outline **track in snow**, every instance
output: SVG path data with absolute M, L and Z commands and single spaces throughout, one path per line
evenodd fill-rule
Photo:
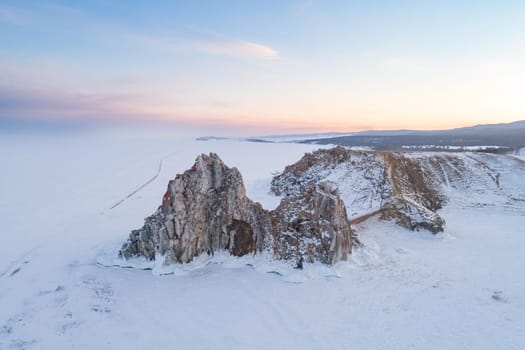
M 172 156 L 178 153 L 179 152 L 174 152 L 167 155 L 160 159 L 158 166 L 157 171 L 154 176 L 138 187 L 133 191 L 110 207 L 109 209 L 111 210 L 122 204 L 124 202 L 146 187 L 158 178 L 162 170 L 163 161 L 167 158 Z

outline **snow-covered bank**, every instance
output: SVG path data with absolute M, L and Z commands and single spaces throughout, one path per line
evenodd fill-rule
M 514 156 L 520 159 L 525 160 L 525 148 L 521 148 L 519 149 L 515 152 Z
M 478 208 L 459 205 L 445 207 L 440 213 L 447 221 L 446 233 L 435 236 L 426 232 L 411 232 L 387 222 L 367 221 L 359 227 L 360 239 L 365 245 L 353 252 L 350 263 L 333 268 L 311 266 L 304 272 L 271 265 L 276 274 L 265 268 L 264 260 L 231 258 L 218 255 L 210 260 L 205 259 L 174 275 L 160 276 L 147 271 L 102 266 L 132 230 L 141 226 L 144 218 L 156 208 L 169 180 L 192 164 L 198 153 L 216 152 L 230 165 L 237 166 L 243 175 L 249 196 L 267 208 L 274 208 L 279 199 L 268 194 L 272 173 L 297 160 L 316 146 L 295 144 L 243 143 L 231 141 L 198 142 L 189 137 L 171 137 L 165 134 L 145 137 L 115 132 L 64 137 L 0 138 L 0 158 L 6 166 L 0 176 L 0 212 L 3 242 L 0 252 L 0 349 L 163 349 L 180 348 L 203 349 L 324 349 L 328 348 L 419 349 L 520 349 L 525 347 L 525 259 L 525 217 L 523 211 L 498 205 Z M 131 196 L 127 196 L 156 175 L 161 158 L 164 162 L 157 178 Z M 516 178 L 516 183 L 507 185 L 509 190 L 524 185 Z M 480 199 L 483 195 L 481 186 L 475 193 Z M 491 189 L 486 198 L 490 199 L 496 190 Z M 114 209 L 109 209 L 122 199 L 126 199 Z

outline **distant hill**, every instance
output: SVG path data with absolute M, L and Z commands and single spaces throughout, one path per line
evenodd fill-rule
M 397 151 L 404 150 L 427 151 L 449 151 L 453 152 L 466 151 L 480 151 L 496 153 L 507 153 L 518 154 L 521 149 L 525 149 L 525 120 L 510 123 L 490 124 L 485 124 L 467 127 L 444 130 L 373 130 L 357 132 L 339 133 L 294 134 L 286 135 L 273 135 L 253 137 L 237 137 L 233 138 L 208 136 L 196 138 L 200 141 L 213 141 L 230 140 L 252 142 L 279 143 L 299 143 L 329 145 L 338 145 L 360 149 Z
M 452 151 L 479 150 L 504 153 L 525 147 L 525 120 L 516 122 L 499 124 L 488 124 L 445 130 L 426 131 L 416 130 L 378 131 L 366 131 L 344 136 L 332 137 L 314 138 L 298 141 L 302 143 L 340 145 L 354 147 L 367 147 L 377 150 L 411 150 Z

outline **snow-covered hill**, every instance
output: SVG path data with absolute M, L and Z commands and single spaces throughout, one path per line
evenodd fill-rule
M 178 348 L 205 349 L 322 349 L 331 348 L 520 349 L 525 347 L 525 279 L 525 241 L 524 186 L 521 161 L 512 157 L 466 153 L 440 171 L 448 160 L 446 155 L 411 154 L 403 156 L 422 165 L 423 172 L 435 171 L 436 188 L 446 197 L 437 213 L 446 220 L 445 233 L 411 232 L 388 221 L 379 221 L 376 217 L 354 224 L 363 246 L 353 252 L 349 262 L 332 267 L 309 265 L 302 271 L 275 265 L 270 270 L 264 258 L 250 260 L 217 256 L 212 260 L 201 260 L 174 275 L 156 276 L 149 271 L 104 267 L 96 263 L 104 253 L 120 246 L 132 229 L 137 228 L 158 204 L 169 180 L 192 164 L 197 154 L 214 152 L 242 173 L 248 196 L 273 210 L 281 199 L 269 193 L 272 176 L 317 147 L 313 145 L 261 143 L 242 143 L 235 141 L 195 142 L 193 138 L 170 135 L 164 131 L 146 134 L 118 131 L 61 135 L 1 135 L 0 158 L 5 166 L 0 174 L 0 216 L 2 223 L 0 254 L 0 349 L 167 349 Z M 360 153 L 353 164 L 344 162 L 315 175 L 338 183 L 351 214 L 357 216 L 380 207 L 382 192 L 368 192 L 372 183 L 388 191 L 387 177 L 370 164 L 385 161 L 381 157 L 367 159 L 367 153 Z M 466 169 L 471 177 L 454 176 L 456 169 Z
M 370 147 L 376 150 L 404 150 L 408 149 L 426 151 L 450 151 L 487 150 L 498 153 L 502 153 L 525 146 L 525 121 L 518 121 L 513 123 L 480 125 L 469 127 L 446 130 L 410 130 L 388 131 L 367 131 L 344 136 L 321 137 L 311 138 L 301 142 L 320 144 L 343 145 L 349 147 Z
M 294 194 L 313 183 L 328 182 L 339 189 L 348 211 L 349 218 L 354 222 L 360 222 L 378 214 L 383 218 L 392 218 L 402 225 L 412 229 L 427 228 L 434 232 L 442 231 L 443 221 L 438 212 L 443 206 L 468 207 L 498 207 L 525 213 L 525 186 L 521 185 L 521 179 L 525 178 L 525 163 L 513 157 L 483 153 L 387 152 L 349 150 L 340 147 L 325 149 L 306 154 L 301 160 L 289 166 L 272 180 L 272 190 L 278 194 Z

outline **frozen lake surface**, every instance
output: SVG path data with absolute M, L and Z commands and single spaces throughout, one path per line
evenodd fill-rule
M 127 238 L 130 231 L 142 226 L 144 218 L 158 207 L 169 180 L 190 167 L 199 153 L 216 152 L 228 166 L 237 166 L 244 177 L 248 196 L 269 208 L 275 207 L 280 199 L 268 193 L 272 175 L 319 145 L 242 142 L 231 140 L 196 141 L 194 136 L 175 135 L 166 132 L 111 129 L 104 131 L 32 134 L 6 134 L 0 136 L 0 218 L 2 223 L 0 253 L 0 349 L 347 349 L 524 349 L 525 342 L 525 214 L 520 208 L 486 207 L 477 208 L 452 202 L 439 212 L 447 221 L 445 233 L 434 236 L 427 231 L 411 232 L 388 222 L 367 221 L 357 228 L 364 247 L 355 250 L 350 261 L 332 268 L 309 266 L 303 271 L 294 270 L 269 273 L 247 260 L 221 257 L 176 275 L 158 276 L 144 270 L 104 267 L 97 263 Z M 525 182 L 516 180 L 517 193 L 522 193 Z

